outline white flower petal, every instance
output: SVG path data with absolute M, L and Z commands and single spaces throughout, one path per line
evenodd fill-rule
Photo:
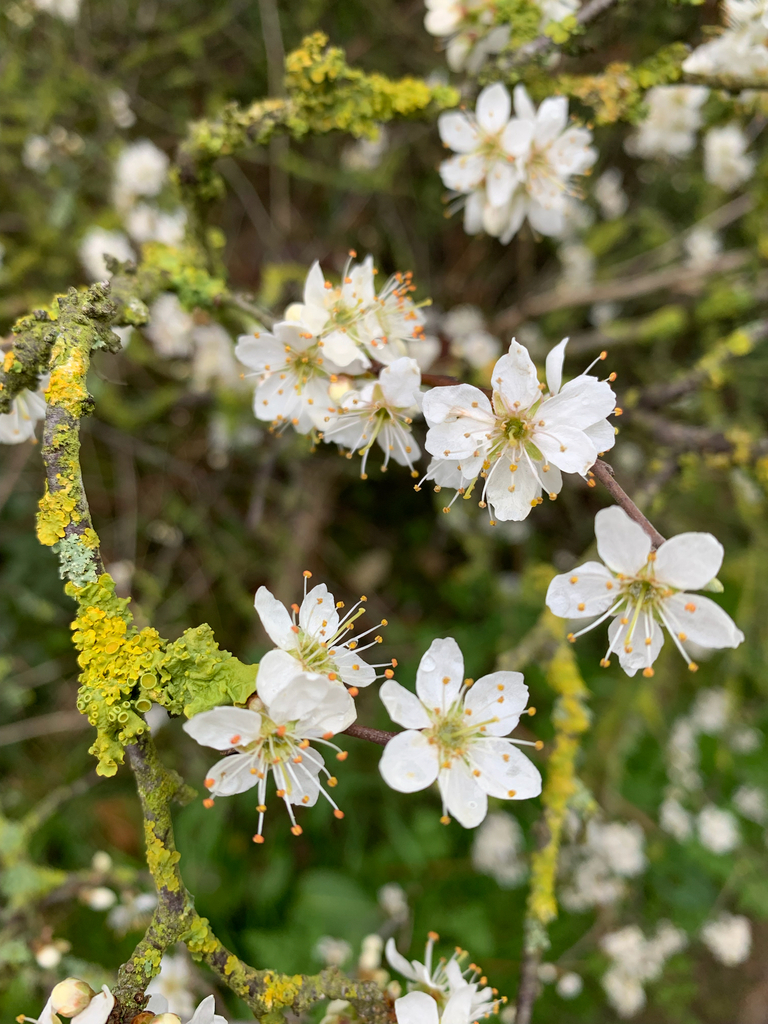
M 305 283 L 303 297 L 305 305 L 310 306 L 325 308 L 327 290 L 325 288 L 325 279 L 319 261 L 315 260 L 312 265 L 307 275 Z
M 559 394 L 545 400 L 540 407 L 541 417 L 548 423 L 556 422 L 583 429 L 612 414 L 616 404 L 616 396 L 608 383 L 583 374 L 562 386 Z
M 612 620 L 608 633 L 612 652 L 618 653 L 620 665 L 629 676 L 633 676 L 637 671 L 650 668 L 655 661 L 664 643 L 664 633 L 657 621 L 647 614 L 640 615 L 633 630 L 632 626 L 633 617 L 630 609 L 622 611 L 620 615 Z M 628 618 L 627 624 L 622 623 L 622 618 Z
M 419 698 L 392 679 L 388 679 L 380 686 L 379 695 L 392 721 L 409 729 L 426 729 L 431 725 L 431 720 Z
M 498 671 L 484 676 L 474 682 L 466 694 L 464 702 L 465 711 L 472 711 L 467 722 L 477 726 L 481 723 L 487 723 L 485 733 L 490 736 L 505 736 L 517 726 L 520 716 L 528 703 L 529 693 L 522 674 L 518 672 Z
M 324 355 L 340 368 L 347 368 L 353 363 L 361 360 L 366 368 L 370 365 L 370 361 L 364 351 L 358 347 L 348 332 L 334 331 L 323 338 Z
M 385 953 L 387 961 L 394 970 L 409 980 L 413 981 L 417 981 L 417 974 L 409 961 L 397 950 L 394 938 L 390 937 L 387 941 L 385 947 Z
M 395 1000 L 395 1011 L 397 1024 L 439 1024 L 439 1015 L 437 1003 L 427 992 L 415 991 Z
M 417 361 L 409 357 L 401 357 L 382 370 L 379 376 L 379 385 L 388 403 L 395 408 L 411 408 L 416 404 L 421 382 L 421 374 Z
M 226 1020 L 215 1012 L 215 1001 L 213 995 L 209 995 L 200 1004 L 188 1024 L 227 1024 Z
M 469 192 L 477 188 L 485 177 L 486 161 L 480 154 L 467 154 L 455 156 L 442 162 L 439 167 L 440 175 L 444 185 L 448 188 L 460 192 Z
M 606 611 L 616 599 L 619 593 L 618 586 L 614 577 L 605 566 L 597 562 L 588 562 L 567 573 L 556 576 L 550 583 L 546 597 L 546 604 L 556 616 L 567 619 L 597 616 Z
M 564 215 L 562 205 L 550 205 L 546 206 L 532 198 L 528 204 L 527 213 L 528 219 L 534 230 L 545 236 L 557 237 L 563 234 L 564 226 Z
M 495 134 L 501 131 L 509 119 L 511 111 L 511 102 L 508 90 L 502 83 L 498 82 L 484 88 L 478 96 L 476 107 L 476 115 L 479 125 L 485 132 Z
M 487 796 L 485 791 L 481 789 L 468 766 L 461 759 L 453 759 L 450 768 L 441 769 L 438 776 L 438 784 L 448 813 L 458 821 L 464 828 L 475 828 L 487 815 Z
M 261 586 L 255 596 L 255 607 L 263 626 L 270 638 L 277 646 L 287 650 L 295 646 L 295 634 L 292 629 L 293 624 L 290 616 L 284 605 L 276 599 L 266 587 Z
M 336 633 L 339 623 L 339 616 L 336 609 L 334 597 L 328 590 L 325 584 L 319 584 L 312 588 L 303 600 L 299 611 L 299 624 L 302 630 L 322 642 L 328 642 Z
M 556 395 L 560 390 L 562 383 L 563 367 L 566 347 L 569 339 L 566 337 L 557 345 L 550 350 L 546 358 L 546 376 L 547 386 L 551 395 Z
M 617 505 L 598 511 L 595 521 L 595 531 L 599 555 L 608 567 L 616 573 L 627 575 L 635 575 L 646 563 L 651 550 L 651 541 L 649 535 Z
M 542 779 L 539 770 L 528 757 L 519 750 L 511 741 L 501 738 L 490 737 L 476 741 L 469 747 L 469 756 L 474 769 L 479 771 L 480 775 L 476 776 L 478 784 L 488 795 L 503 799 L 527 799 L 539 796 L 542 788 Z
M 664 601 L 663 610 L 672 623 L 684 637 L 703 647 L 710 648 L 735 648 L 745 640 L 744 635 L 725 611 L 712 600 L 699 594 L 680 593 L 671 596 Z
M 416 691 L 419 699 L 427 708 L 447 710 L 457 698 L 464 679 L 464 662 L 462 653 L 454 638 L 435 639 L 422 657 L 417 671 L 416 682 Z
M 484 191 L 470 193 L 466 201 L 464 212 L 464 229 L 467 234 L 472 235 L 480 233 L 483 227 Z
M 349 686 L 355 686 L 359 688 L 369 686 L 376 678 L 376 671 L 353 650 L 342 648 L 332 648 L 328 651 L 337 668 L 341 680 Z
M 565 128 L 568 120 L 568 101 L 566 97 L 556 96 L 546 98 L 541 104 L 537 112 L 534 134 L 534 139 L 536 146 L 542 149 L 548 147 Z
M 258 712 L 242 708 L 220 706 L 208 711 L 199 713 L 183 725 L 184 731 L 200 744 L 220 750 L 226 750 L 236 746 L 249 744 L 260 735 L 261 717 Z
M 298 658 L 292 654 L 280 649 L 275 649 L 264 655 L 259 664 L 256 680 L 256 690 L 260 698 L 268 708 L 275 700 L 292 682 L 298 676 L 304 674 L 304 668 Z
M 607 419 L 602 419 L 596 423 L 584 428 L 584 432 L 595 447 L 599 455 L 610 450 L 614 446 L 616 439 L 616 433 L 612 424 Z
M 486 499 L 493 510 L 494 517 L 500 521 L 520 521 L 526 518 L 532 510 L 534 501 L 541 495 L 541 482 L 522 453 L 515 454 L 507 448 L 494 464 L 487 480 Z M 510 472 L 511 465 L 517 465 L 516 471 Z M 515 459 L 520 458 L 519 462 L 513 462 L 513 454 Z
M 536 109 L 530 98 L 524 85 L 521 83 L 515 86 L 514 93 L 514 106 L 517 117 L 526 120 L 533 122 L 536 118 Z
M 723 547 L 715 537 L 708 533 L 689 532 L 678 535 L 665 542 L 658 548 L 653 568 L 656 579 L 677 589 L 699 590 L 716 577 L 721 567 L 724 553 Z
M 492 375 L 492 383 L 494 390 L 500 393 L 508 410 L 512 414 L 518 411 L 525 411 L 541 397 L 536 369 L 526 348 L 513 340 L 507 353 L 500 358 L 495 365 Z
M 454 111 L 440 114 L 438 121 L 438 128 L 441 140 L 455 152 L 464 154 L 469 153 L 476 149 L 479 143 L 479 134 L 476 127 L 465 114 Z
M 463 987 L 451 995 L 446 1004 L 441 1019 L 441 1024 L 467 1024 L 472 1018 L 472 1007 L 475 994 L 476 986 L 470 984 Z
M 71 1024 L 106 1024 L 115 1003 L 114 997 L 107 986 L 103 986 L 102 991 L 96 995 L 85 1009 L 71 1019 Z
M 297 732 L 305 736 L 320 737 L 328 733 L 338 734 L 348 728 L 356 719 L 356 707 L 353 699 L 344 686 L 326 680 L 326 691 L 313 709 L 306 714 L 296 726 Z
M 436 749 L 421 732 L 408 730 L 397 734 L 387 743 L 379 764 L 379 769 L 387 785 L 399 792 L 410 793 L 424 789 L 434 782 L 438 773 L 438 757 Z
M 560 425 L 552 427 L 551 434 L 548 425 L 543 428 L 536 428 L 532 435 L 532 440 L 548 461 L 555 465 L 563 472 L 585 475 L 597 459 L 597 452 L 592 442 L 581 429 Z
M 484 422 L 490 424 L 492 420 L 492 410 L 490 401 L 481 390 L 467 383 L 453 386 L 432 388 L 424 394 L 423 413 L 429 427 L 445 422 L 449 417 L 464 415 L 478 417 L 478 427 Z M 483 414 L 485 419 L 481 421 Z
M 256 763 L 251 754 L 239 753 L 223 758 L 207 771 L 206 786 L 211 797 L 229 796 L 244 792 L 256 786 L 259 780 L 257 775 L 250 770 Z
M 501 144 L 505 152 L 517 158 L 526 156 L 530 148 L 533 135 L 533 122 L 517 119 L 510 120 L 501 135 Z
M 494 207 L 501 207 L 508 203 L 518 182 L 518 175 L 513 165 L 503 161 L 496 161 L 489 170 L 486 182 L 486 191 L 489 203 Z

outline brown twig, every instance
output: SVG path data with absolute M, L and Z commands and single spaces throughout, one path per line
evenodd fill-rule
M 653 547 L 657 548 L 665 542 L 665 538 L 661 535 L 639 509 L 614 478 L 612 467 L 599 458 L 592 467 L 591 472 L 603 485 L 609 492 L 616 502 L 629 516 L 632 520 L 639 524 L 652 540 Z
M 644 296 L 660 290 L 681 290 L 688 291 L 703 287 L 711 276 L 731 272 L 744 266 L 751 257 L 749 250 L 727 250 L 704 268 L 696 268 L 684 266 L 663 269 L 640 275 L 599 282 L 582 288 L 559 288 L 534 295 L 503 311 L 494 319 L 494 332 L 502 335 L 514 330 L 527 319 L 536 318 L 560 309 L 604 302 L 623 301 Z
M 353 724 L 344 731 L 345 734 L 362 739 L 384 746 L 398 733 L 371 728 L 364 726 Z

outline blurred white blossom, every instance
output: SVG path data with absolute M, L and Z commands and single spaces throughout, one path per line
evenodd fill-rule
M 722 250 L 722 243 L 718 234 L 706 226 L 699 226 L 692 229 L 684 238 L 684 248 L 687 255 L 687 265 L 693 269 L 702 270 L 710 266 Z
M 746 152 L 749 142 L 741 127 L 736 122 L 720 127 L 712 128 L 704 137 L 704 175 L 705 179 L 728 193 L 734 191 L 751 178 L 755 170 L 755 158 Z
M 502 811 L 490 813 L 478 829 L 472 847 L 472 860 L 475 870 L 492 876 L 502 888 L 511 888 L 521 884 L 527 873 L 527 866 L 524 858 L 525 848 L 523 832 L 517 820 L 511 815 Z
M 79 249 L 80 260 L 88 278 L 92 281 L 102 281 L 108 279 L 111 275 L 107 268 L 104 256 L 110 256 L 122 262 L 135 259 L 135 254 L 126 235 L 118 231 L 111 231 L 98 227 L 92 227 L 85 235 L 81 241 Z
M 668 796 L 661 805 L 659 816 L 659 822 L 662 829 L 681 842 L 689 838 L 693 831 L 693 817 L 675 797 Z
M 631 155 L 647 158 L 667 156 L 679 158 L 691 152 L 695 145 L 695 135 L 702 123 L 702 107 L 709 95 L 708 87 L 696 85 L 673 85 L 669 86 L 653 86 L 644 96 L 649 112 L 634 134 L 627 139 L 626 148 Z
M 628 197 L 622 186 L 622 173 L 616 168 L 609 168 L 600 175 L 594 186 L 594 195 L 599 205 L 602 216 L 607 220 L 613 220 L 623 215 L 627 210 L 629 203 Z
M 149 983 L 145 991 L 148 996 L 161 997 L 165 1002 L 166 1010 L 186 1019 L 194 1013 L 194 997 L 192 991 L 194 980 L 194 971 L 189 957 L 182 948 L 176 953 L 164 953 L 160 965 L 160 972 Z
M 121 209 L 130 207 L 137 196 L 157 196 L 166 182 L 169 163 L 167 155 L 149 140 L 143 139 L 127 145 L 118 156 L 114 171 L 114 189 L 116 205 Z
M 763 826 L 768 820 L 768 802 L 764 791 L 755 786 L 741 785 L 733 795 L 733 804 L 742 816 Z
M 330 936 L 322 936 L 316 943 L 314 949 L 314 954 L 325 966 L 341 967 L 350 957 L 352 953 L 352 949 L 348 942 L 342 939 L 335 938 Z
M 700 811 L 697 818 L 697 832 L 700 843 L 714 853 L 723 855 L 732 852 L 739 844 L 741 840 L 738 823 L 734 815 L 728 810 L 709 804 Z
M 752 942 L 752 931 L 749 919 L 741 915 L 735 915 L 725 912 L 717 918 L 704 925 L 701 934 L 702 940 L 716 959 L 725 966 L 734 966 L 745 962 L 750 955 Z
M 69 23 L 73 23 L 77 21 L 79 14 L 81 0 L 31 0 L 33 7 L 39 11 L 47 13 Z

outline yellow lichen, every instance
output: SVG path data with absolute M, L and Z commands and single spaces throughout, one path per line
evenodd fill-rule
M 269 1011 L 273 1009 L 290 1006 L 300 994 L 302 979 L 301 975 L 290 976 L 273 974 L 272 972 L 264 972 L 264 988 L 261 997 L 265 1007 Z

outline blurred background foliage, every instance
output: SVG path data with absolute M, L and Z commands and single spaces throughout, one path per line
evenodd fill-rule
M 538 1019 L 596 1023 L 615 1019 L 599 983 L 608 961 L 597 942 L 606 931 L 637 922 L 648 935 L 662 918 L 688 931 L 690 946 L 668 962 L 637 1020 L 683 1024 L 768 1021 L 768 892 L 764 824 L 740 819 L 741 843 L 724 857 L 691 838 L 680 842 L 659 827 L 671 728 L 704 689 L 723 688 L 731 701 L 728 725 L 700 739 L 701 802 L 728 808 L 739 786 L 768 791 L 765 750 L 768 571 L 766 400 L 765 298 L 768 291 L 768 205 L 760 101 L 719 94 L 709 99 L 708 121 L 749 118 L 759 164 L 740 212 L 720 232 L 724 250 L 744 253 L 735 270 L 696 277 L 682 275 L 684 231 L 729 201 L 702 178 L 700 151 L 670 166 L 625 155 L 626 123 L 595 129 L 601 157 L 585 199 L 596 215 L 580 234 L 600 281 L 637 279 L 667 268 L 665 285 L 617 298 L 608 310 L 590 297 L 527 315 L 524 302 L 532 294 L 556 295 L 562 272 L 556 243 L 523 232 L 506 248 L 490 237 L 466 237 L 459 218 L 446 222 L 436 166 L 443 153 L 433 123 L 394 123 L 377 166 L 363 167 L 344 136 L 280 141 L 219 166 L 230 188 L 215 212 L 230 282 L 276 313 L 296 298 L 311 260 L 338 274 L 349 247 L 373 253 L 383 272 L 413 269 L 420 299 L 432 297 L 434 315 L 461 302 L 477 305 L 506 341 L 510 322 L 540 362 L 549 344 L 571 334 L 567 370 L 577 373 L 605 346 L 625 415 L 612 461 L 619 479 L 664 534 L 711 529 L 726 546 L 723 603 L 748 636 L 740 650 L 716 654 L 693 676 L 668 642 L 651 680 L 599 668 L 603 637 L 588 635 L 575 648 L 594 714 L 578 773 L 607 820 L 638 823 L 644 834 L 647 869 L 629 881 L 624 898 L 602 908 L 560 913 L 546 959 L 584 977 L 584 992 L 566 1002 L 545 984 Z M 253 663 L 268 647 L 252 606 L 255 589 L 265 583 L 284 601 L 297 600 L 304 568 L 346 601 L 366 592 L 370 619 L 388 618 L 382 654 L 398 659 L 397 679 L 411 686 L 419 658 L 435 636 L 456 636 L 474 678 L 490 670 L 524 639 L 540 615 L 548 578 L 577 564 L 593 543 L 593 517 L 608 497 L 570 478 L 559 500 L 540 507 L 525 523 L 491 526 L 474 506 L 440 514 L 443 502 L 396 469 L 361 482 L 356 464 L 291 433 L 273 436 L 251 418 L 248 388 L 191 389 L 189 362 L 157 359 L 147 338 L 136 332 L 121 355 L 98 354 L 91 377 L 97 409 L 82 431 L 86 489 L 107 560 L 140 625 L 150 622 L 167 638 L 207 620 L 222 647 Z M 278 2 L 280 34 L 275 35 L 271 0 L 85 0 L 74 25 L 15 0 L 0 10 L 0 242 L 0 320 L 6 334 L 16 317 L 84 278 L 77 251 L 87 228 L 121 226 L 112 198 L 113 163 L 126 141 L 147 138 L 172 156 L 188 121 L 275 91 L 282 53 L 320 27 L 354 64 L 389 75 L 446 76 L 444 59 L 424 30 L 421 0 Z M 87 724 L 75 713 L 76 669 L 68 629 L 74 606 L 63 593 L 54 556 L 35 541 L 32 518 L 43 486 L 38 449 L 26 444 L 0 449 L 0 676 L 1 829 L 6 928 L 0 950 L 0 1012 L 6 1020 L 37 1005 L 52 982 L 75 972 L 106 982 L 140 936 L 87 905 L 89 886 L 111 886 L 123 908 L 145 891 L 140 817 L 130 774 L 95 780 Z M 433 792 L 406 797 L 385 789 L 376 769 L 379 750 L 350 737 L 336 792 L 347 818 L 337 822 L 324 804 L 307 812 L 302 837 L 291 837 L 277 809 L 269 814 L 265 847 L 250 844 L 255 812 L 247 793 L 204 811 L 200 801 L 175 813 L 186 882 L 223 941 L 256 966 L 297 972 L 321 967 L 314 947 L 321 936 L 343 937 L 357 951 L 363 936 L 379 928 L 416 956 L 429 929 L 468 949 L 500 991 L 514 997 L 522 945 L 525 887 L 505 888 L 472 867 L 472 833 L 442 826 Z M 612 60 L 643 61 L 664 41 L 699 40 L 701 25 L 718 21 L 715 7 L 654 3 L 623 3 L 572 48 L 567 67 L 591 74 Z M 753 922 L 753 955 L 739 969 L 719 965 L 697 939 L 702 923 L 721 910 L 748 915 Z M 194 784 L 201 783 L 210 758 L 173 723 L 156 726 L 162 756 Z M 608 166 L 621 170 L 629 208 L 611 220 L 601 216 L 591 185 Z M 551 738 L 551 694 L 535 661 L 525 671 L 538 716 L 526 725 L 528 737 Z M 62 784 L 74 792 L 34 830 L 27 853 L 16 847 L 23 816 Z M 55 900 L 31 900 L 41 879 L 37 865 L 73 874 L 72 888 Z M 403 887 L 411 909 L 406 921 L 388 918 L 376 895 L 390 881 Z M 374 686 L 358 697 L 360 722 L 387 727 Z M 48 167 L 31 170 L 22 159 L 30 135 L 48 139 Z M 512 808 L 532 849 L 539 808 L 534 801 Z M 60 964 L 42 967 L 33 954 L 56 939 L 68 944 Z M 441 370 L 484 378 L 453 360 L 445 340 Z M 115 89 L 136 117 L 115 123 Z M 221 315 L 233 335 L 244 325 Z

